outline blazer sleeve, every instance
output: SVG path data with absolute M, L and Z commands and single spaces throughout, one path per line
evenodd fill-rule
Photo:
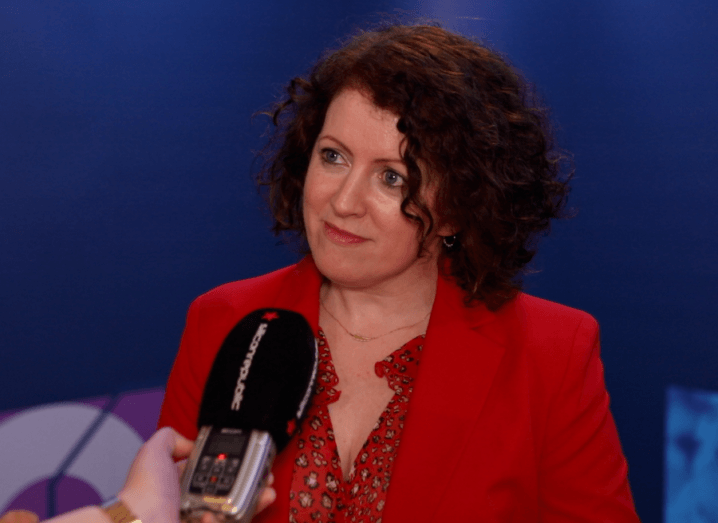
M 158 423 L 158 428 L 170 426 L 189 439 L 194 440 L 198 431 L 196 425 L 204 384 L 206 377 L 202 378 L 199 371 L 206 366 L 203 361 L 197 361 L 202 355 L 199 345 L 199 318 L 200 310 L 199 299 L 193 302 L 188 312 L 186 324 L 180 345 L 167 385 Z
M 605 387 L 603 365 L 601 361 L 598 325 L 592 317 L 585 315 L 576 330 L 563 377 L 549 407 L 546 436 L 541 454 L 539 470 L 539 520 L 545 523 L 582 522 L 609 523 L 633 523 L 638 522 L 627 478 L 627 464 L 623 455 L 614 421 L 609 409 L 609 398 Z

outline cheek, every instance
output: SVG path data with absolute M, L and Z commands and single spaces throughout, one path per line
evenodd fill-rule
M 396 207 L 390 215 L 387 214 L 382 221 L 383 227 L 390 242 L 394 246 L 397 251 L 414 251 L 418 249 L 419 239 L 418 241 L 419 228 L 417 224 L 402 214 Z
M 304 208 L 316 212 L 321 211 L 328 203 L 332 197 L 333 189 L 331 178 L 324 176 L 316 170 L 312 169 L 312 164 L 310 164 L 304 184 L 303 194 Z
M 303 192 L 303 214 L 305 226 L 309 227 L 315 223 L 324 205 L 326 188 L 320 183 L 316 174 L 312 174 L 310 165 L 310 170 L 307 174 L 305 181 Z
M 303 193 L 303 197 L 304 201 L 312 201 L 312 195 L 314 191 L 316 175 L 312 172 L 314 171 L 313 166 L 314 162 L 315 161 L 311 160 L 304 179 Z
M 313 211 L 316 205 L 316 192 L 313 181 L 308 174 L 307 176 L 303 191 L 303 211 L 305 219 L 310 218 Z

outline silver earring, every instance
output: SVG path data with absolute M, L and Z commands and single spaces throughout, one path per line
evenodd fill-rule
M 448 249 L 452 249 L 455 245 L 456 241 L 456 235 L 450 235 L 452 236 L 447 236 L 443 237 L 443 242 L 444 246 Z

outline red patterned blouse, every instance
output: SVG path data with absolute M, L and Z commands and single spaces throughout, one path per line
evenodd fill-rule
M 324 333 L 319 329 L 319 368 L 316 392 L 306 417 L 297 434 L 298 453 L 296 458 L 290 495 L 290 523 L 314 523 L 345 522 L 380 523 L 393 467 L 417 370 L 424 337 L 418 336 L 375 365 L 375 372 L 380 377 L 385 377 L 394 394 L 353 463 L 348 480 L 343 478 L 327 405 L 338 400 L 341 393 L 336 388 L 338 381 Z

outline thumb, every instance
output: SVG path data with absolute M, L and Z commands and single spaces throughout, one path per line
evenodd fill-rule
M 194 447 L 194 442 L 184 437 L 170 427 L 160 428 L 154 436 L 160 440 L 159 444 L 167 449 L 168 454 L 172 455 L 176 459 L 186 458 L 191 452 Z

